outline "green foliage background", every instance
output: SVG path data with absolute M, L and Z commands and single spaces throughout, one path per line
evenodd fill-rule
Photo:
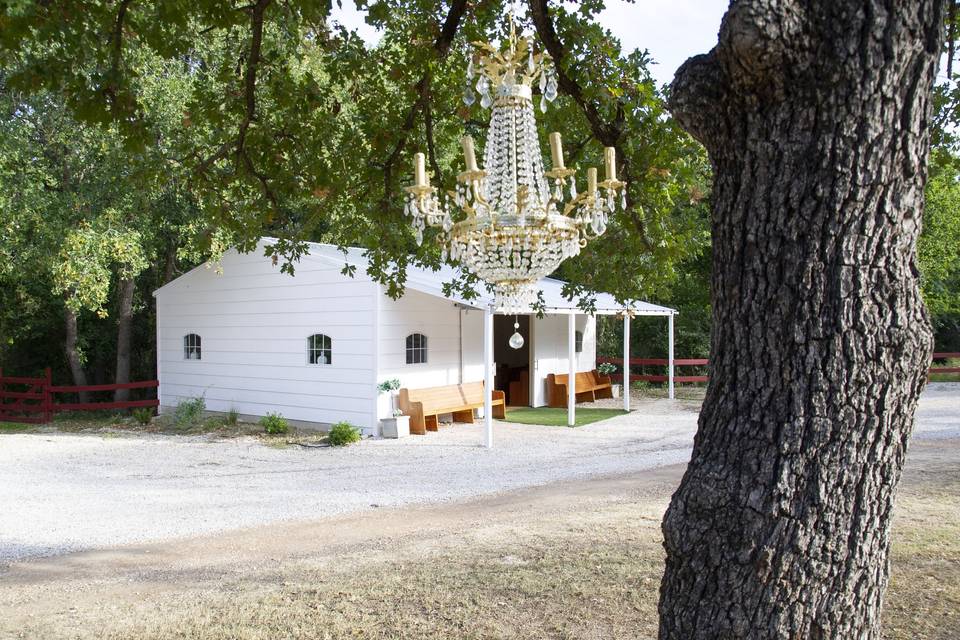
M 230 245 L 250 250 L 263 234 L 280 238 L 273 257 L 291 273 L 308 240 L 366 247 L 373 273 L 394 296 L 402 293 L 407 264 L 438 265 L 441 257 L 434 242 L 418 247 L 402 210 L 402 187 L 409 183 L 413 153 L 428 151 L 434 183 L 450 189 L 462 165 L 458 139 L 467 131 L 483 146 L 489 113 L 461 102 L 468 42 L 506 34 L 506 2 L 355 1 L 383 35 L 375 48 L 329 20 L 330 2 L 175 0 L 153 3 L 70 0 L 51 4 L 21 0 L 0 6 L 0 368 L 26 375 L 53 365 L 57 379 L 66 379 L 63 318 L 67 307 L 79 313 L 80 352 L 93 383 L 112 380 L 118 278 L 135 276 L 133 379 L 154 376 L 153 290 L 200 262 L 216 258 Z M 596 22 L 600 0 L 561 4 L 531 1 L 517 19 L 526 32 L 554 32 L 562 95 L 541 119 L 541 132 L 562 131 L 570 167 L 599 166 L 603 146 L 616 146 L 629 180 L 629 209 L 613 219 L 606 235 L 555 274 L 571 283 L 570 293 L 611 292 L 622 300 L 639 298 L 678 308 L 677 355 L 703 358 L 709 353 L 710 165 L 702 148 L 677 126 L 663 105 L 666 88 L 657 86 L 649 74 L 650 52 L 626 50 Z M 952 132 L 958 110 L 955 90 L 949 83 L 939 90 L 926 221 L 919 257 L 924 293 L 938 329 L 938 348 L 960 350 L 960 232 L 957 147 Z M 635 321 L 632 352 L 638 356 L 663 356 L 667 345 L 663 319 Z M 620 325 L 600 322 L 600 352 L 620 354 Z M 470 288 L 469 278 L 450 287 Z

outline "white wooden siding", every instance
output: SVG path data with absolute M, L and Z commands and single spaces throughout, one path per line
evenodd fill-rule
M 398 301 L 385 296 L 380 299 L 379 354 L 379 381 L 394 378 L 399 379 L 404 387 L 414 388 L 461 383 L 461 310 L 453 302 L 408 289 Z M 406 337 L 413 333 L 421 333 L 427 337 L 427 363 L 406 364 Z M 470 335 L 472 320 L 481 316 L 480 312 L 463 313 L 465 336 Z M 478 377 L 471 366 L 469 377 L 465 369 L 463 381 L 482 380 L 482 362 Z M 465 349 L 464 358 L 469 357 Z
M 376 431 L 375 400 L 375 357 L 372 342 L 377 286 L 359 269 L 354 279 L 339 273 L 342 266 L 320 258 L 305 257 L 297 266 L 294 277 L 282 273 L 260 251 L 244 255 L 231 251 L 222 258 L 222 276 L 211 268 L 199 268 L 157 293 L 158 321 L 158 366 L 162 397 L 161 411 L 169 411 L 184 399 L 203 395 L 208 409 L 221 412 L 235 409 L 243 414 L 256 415 L 278 412 L 288 419 L 325 424 L 346 420 L 371 432 Z M 307 363 L 307 336 L 323 333 L 332 339 L 333 361 L 329 366 Z M 202 336 L 201 361 L 183 359 L 183 335 L 194 332 Z
M 531 382 L 533 389 L 533 406 L 543 406 L 547 403 L 546 388 L 546 378 L 549 373 L 568 373 L 568 338 L 567 329 L 568 315 L 548 315 L 543 318 L 531 317 L 533 343 L 534 375 Z M 575 321 L 576 330 L 583 332 L 583 351 L 577 355 L 576 371 L 589 371 L 595 368 L 596 356 L 596 317 L 578 314 Z

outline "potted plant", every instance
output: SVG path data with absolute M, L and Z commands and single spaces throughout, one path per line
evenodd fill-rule
M 603 362 L 597 366 L 597 370 L 600 375 L 609 376 L 616 372 L 617 367 L 613 364 L 608 362 Z M 620 398 L 622 385 L 615 383 L 611 385 L 612 398 Z
M 409 427 L 409 416 L 404 415 L 400 409 L 396 409 L 393 414 L 393 418 L 387 418 L 382 421 L 382 426 L 381 433 L 383 438 L 399 438 L 409 436 L 410 432 Z
M 397 392 L 401 385 L 399 379 L 394 378 L 385 380 L 377 385 L 378 391 L 382 394 L 389 394 L 389 407 L 385 410 L 391 411 L 392 418 L 386 418 L 382 420 L 382 433 L 383 437 L 397 438 L 405 435 L 409 435 L 409 416 L 404 416 L 402 412 L 397 405 Z M 386 412 L 382 406 L 380 410 L 380 416 Z

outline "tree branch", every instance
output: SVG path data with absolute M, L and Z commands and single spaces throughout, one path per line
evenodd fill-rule
M 530 0 L 531 13 L 537 32 L 547 51 L 553 60 L 559 86 L 564 93 L 574 100 L 584 113 L 590 125 L 594 136 L 605 146 L 615 146 L 622 136 L 623 131 L 604 121 L 596 106 L 585 97 L 583 89 L 564 69 L 563 61 L 566 56 L 566 52 L 557 34 L 552 21 L 549 15 L 548 0 Z
M 673 80 L 667 107 L 682 127 L 711 151 L 715 145 L 711 135 L 716 129 L 718 111 L 725 100 L 726 86 L 720 79 L 721 71 L 714 49 L 711 53 L 698 55 L 687 60 L 677 71 Z
M 270 186 L 267 177 L 256 169 L 253 162 L 246 149 L 246 138 L 249 127 L 257 120 L 256 85 L 259 66 L 262 60 L 261 56 L 265 10 L 273 0 L 259 0 L 254 4 L 241 8 L 250 11 L 251 41 L 243 82 L 244 92 L 244 116 L 238 127 L 237 135 L 234 140 L 225 141 L 215 152 L 202 161 L 195 173 L 204 174 L 216 161 L 225 158 L 231 151 L 251 175 L 257 179 L 265 196 L 276 209 L 278 202 Z
M 594 137 L 606 147 L 612 147 L 616 150 L 620 172 L 620 178 L 629 184 L 633 183 L 632 167 L 629 159 L 625 153 L 623 144 L 625 133 L 625 112 L 623 102 L 619 100 L 613 122 L 606 122 L 596 105 L 586 97 L 584 90 L 564 68 L 565 49 L 560 41 L 549 13 L 548 0 L 530 0 L 531 15 L 538 34 L 553 62 L 557 77 L 559 88 L 576 103 L 584 114 Z M 628 187 L 627 192 L 627 211 L 635 229 L 646 246 L 651 247 L 644 222 L 634 211 L 633 200 Z
M 430 165 L 434 172 L 435 177 L 438 184 L 442 184 L 442 175 L 441 170 L 437 161 L 435 148 L 433 120 L 431 102 L 428 100 L 424 107 L 424 115 L 426 138 Z
M 111 64 L 108 84 L 103 91 L 113 107 L 117 107 L 118 87 L 118 80 L 120 73 L 120 65 L 122 57 L 123 41 L 123 27 L 125 18 L 130 5 L 132 4 L 133 0 L 122 0 L 119 5 L 111 39 L 112 48 L 111 53 Z
M 384 193 L 381 203 L 381 210 L 387 210 L 393 194 L 393 171 L 395 164 L 403 152 L 409 135 L 415 124 L 417 115 L 423 111 L 430 99 L 430 72 L 426 71 L 417 83 L 415 93 L 417 97 L 407 114 L 400 129 L 398 139 L 393 150 L 387 158 L 383 165 L 384 179 Z M 446 18 L 434 43 L 433 48 L 438 58 L 443 59 L 448 53 L 459 27 L 467 6 L 467 0 L 455 0 L 451 5 Z M 434 158 L 431 163 L 435 164 Z

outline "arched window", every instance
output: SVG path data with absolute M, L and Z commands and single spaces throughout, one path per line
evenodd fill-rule
M 184 348 L 184 359 L 191 360 L 201 360 L 201 335 L 191 333 L 184 336 L 183 340 Z
M 575 352 L 580 354 L 583 350 L 583 332 L 579 331 L 575 331 Z
M 406 337 L 406 364 L 412 364 L 427 363 L 427 337 L 419 333 L 413 333 Z
M 315 334 L 308 337 L 307 341 L 308 361 L 311 364 L 332 364 L 332 341 L 330 337 L 323 334 Z

